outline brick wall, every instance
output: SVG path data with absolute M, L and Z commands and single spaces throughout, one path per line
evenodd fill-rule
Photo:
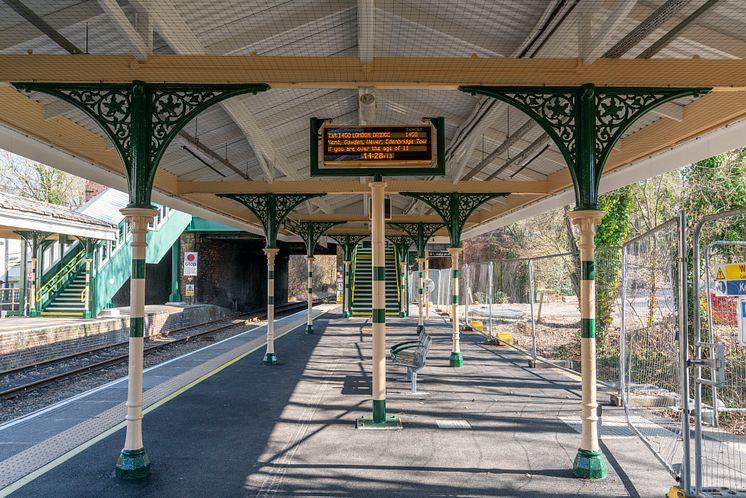
M 0 372 L 10 369 L 64 356 L 79 351 L 83 351 L 103 346 L 127 341 L 129 332 L 129 317 L 122 317 L 58 326 L 0 333 Z M 154 335 L 191 325 L 223 319 L 231 315 L 230 310 L 208 305 L 201 305 L 182 308 L 173 308 L 169 311 L 147 314 L 145 321 L 145 337 Z
M 86 179 L 85 186 L 85 195 L 84 200 L 86 202 L 108 188 L 108 187 L 94 182 Z

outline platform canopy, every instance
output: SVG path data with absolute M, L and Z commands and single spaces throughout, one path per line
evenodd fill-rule
M 467 221 L 463 239 L 574 199 L 572 177 L 558 143 L 524 111 L 469 88 L 498 87 L 506 89 L 576 88 L 586 86 L 645 89 L 702 89 L 661 104 L 626 127 L 606 160 L 601 192 L 746 144 L 746 11 L 741 0 L 478 0 L 417 2 L 408 0 L 229 1 L 169 0 L 0 0 L 0 147 L 125 191 L 123 160 L 96 122 L 68 102 L 38 91 L 20 92 L 13 82 L 118 83 L 269 84 L 268 91 L 236 96 L 211 106 L 186 125 L 164 153 L 156 175 L 154 201 L 212 220 L 256 232 L 257 220 L 247 208 L 215 194 L 327 192 L 300 204 L 290 216 L 298 220 L 347 221 L 329 233 L 363 231 L 370 213 L 366 178 L 310 178 L 309 118 L 331 119 L 334 125 L 381 124 L 422 124 L 422 117 L 444 117 L 446 170 L 444 177 L 413 176 L 387 179 L 394 222 L 437 222 L 442 219 L 428 204 L 397 192 L 469 192 L 506 193 L 482 204 Z

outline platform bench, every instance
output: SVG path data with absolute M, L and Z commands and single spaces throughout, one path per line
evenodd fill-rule
M 391 358 L 393 364 L 407 367 L 408 376 L 411 381 L 411 391 L 413 394 L 417 393 L 417 372 L 425 366 L 428 353 L 431 345 L 432 339 L 428 333 L 423 330 L 416 341 L 407 341 L 394 345 L 391 349 Z

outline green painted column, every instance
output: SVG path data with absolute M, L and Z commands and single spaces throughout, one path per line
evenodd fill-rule
M 451 266 L 452 280 L 451 284 L 452 290 L 452 310 L 451 314 L 452 322 L 452 348 L 449 360 L 450 367 L 463 367 L 463 357 L 460 348 L 459 313 L 459 255 L 462 251 L 462 247 L 451 247 L 448 250 L 451 255 Z
M 36 236 L 32 240 L 32 245 L 31 249 L 32 253 L 31 258 L 31 285 L 29 291 L 29 316 L 34 317 L 40 316 L 37 309 L 37 296 L 36 296 L 38 281 L 38 260 L 39 244 L 36 239 Z
M 155 218 L 156 209 L 130 207 L 120 211 L 125 217 L 130 227 L 131 239 L 131 261 L 132 265 L 130 283 L 130 318 L 128 384 L 125 423 L 126 428 L 125 443 L 116 464 L 116 476 L 125 479 L 137 479 L 145 477 L 150 474 L 150 462 L 144 447 L 142 436 L 143 400 L 142 393 L 143 385 L 144 326 L 145 304 L 145 280 L 147 233 L 147 225 Z
M 275 353 L 274 344 L 275 333 L 274 313 L 275 309 L 274 300 L 274 262 L 279 249 L 275 248 L 265 248 L 264 251 L 267 257 L 267 329 L 266 352 L 263 361 L 265 365 L 277 365 L 277 357 Z
M 182 298 L 180 292 L 179 278 L 180 270 L 180 261 L 181 257 L 180 252 L 180 238 L 177 238 L 174 242 L 171 251 L 171 257 L 172 261 L 171 268 L 171 293 L 168 300 L 175 303 L 181 302 Z
M 20 294 L 19 299 L 19 311 L 22 316 L 26 316 L 27 312 L 28 282 L 27 272 L 28 268 L 27 258 L 28 254 L 27 242 L 22 237 L 21 242 L 21 258 L 20 263 L 21 263 L 19 279 Z
M 306 334 L 312 334 L 314 333 L 312 309 L 313 307 L 313 266 L 314 256 L 307 256 L 307 325 Z
M 91 282 L 92 272 L 92 251 L 88 248 L 93 242 L 86 244 L 85 274 L 85 304 L 84 319 L 91 319 L 92 310 L 91 308 L 92 302 L 91 294 L 92 288 Z
M 423 290 L 423 294 L 425 313 L 425 319 L 430 319 L 430 293 L 424 291 L 424 281 L 422 286 Z M 429 252 L 427 247 L 424 252 L 425 253 L 424 264 L 424 279 L 425 281 L 429 280 Z
M 405 309 L 407 305 L 406 291 L 406 287 L 405 283 L 406 279 L 406 261 L 401 259 L 400 264 L 400 317 L 402 318 L 406 317 L 406 313 Z

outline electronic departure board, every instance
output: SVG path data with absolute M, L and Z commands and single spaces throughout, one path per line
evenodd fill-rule
M 445 172 L 445 123 L 443 117 L 433 117 L 423 118 L 423 122 L 409 125 L 334 125 L 327 120 L 313 117 L 310 120 L 310 176 L 371 176 L 375 177 L 390 176 L 443 176 Z
M 421 126 L 359 126 L 355 127 L 337 126 L 323 126 L 322 131 L 322 150 L 324 165 L 330 167 L 345 167 L 360 165 L 384 167 L 409 166 L 430 166 L 433 161 L 433 128 L 429 125 Z

